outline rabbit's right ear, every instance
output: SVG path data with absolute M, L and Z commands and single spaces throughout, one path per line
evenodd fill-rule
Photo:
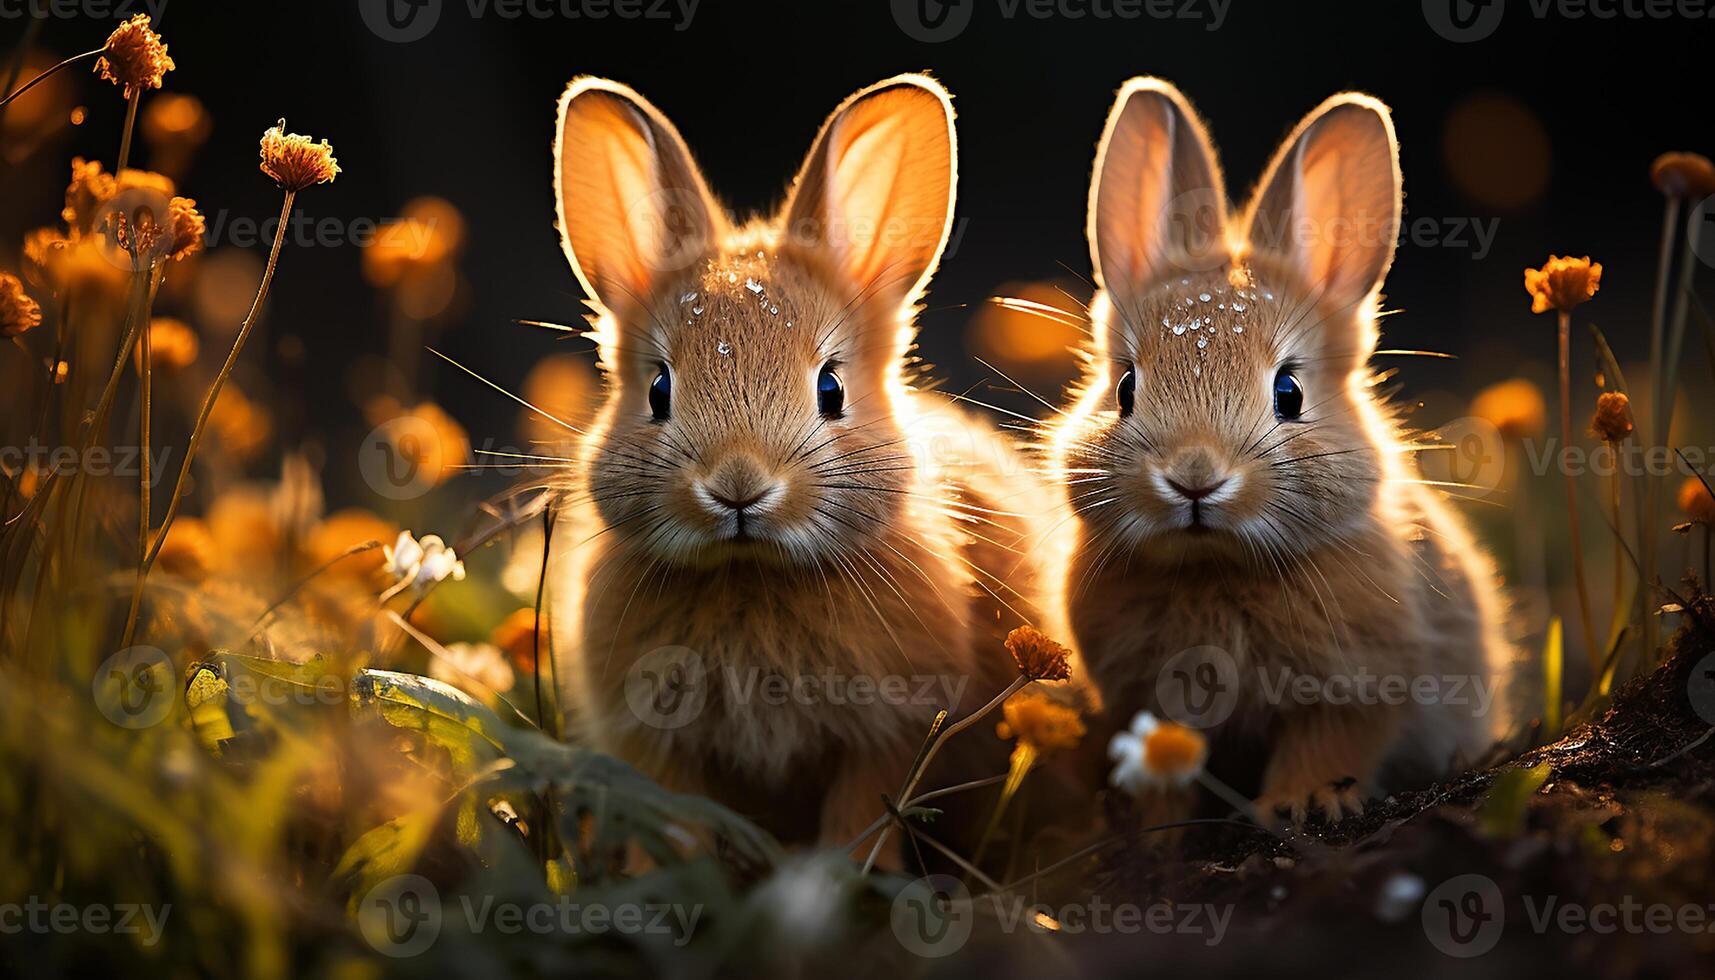
M 558 222 L 564 250 L 588 297 L 608 311 L 645 303 L 663 276 L 683 270 L 706 254 L 724 230 L 725 220 L 677 130 L 660 112 L 627 86 L 601 78 L 579 77 L 570 84 L 559 103 L 558 139 L 555 150 L 555 187 Z
M 1100 285 L 1128 305 L 1149 284 L 1180 272 L 1216 269 L 1227 261 L 1226 234 L 1227 203 L 1221 174 L 1207 130 L 1188 101 L 1172 84 L 1157 78 L 1137 77 L 1124 84 L 1110 112 L 1098 150 L 1090 192 L 1087 232 Z

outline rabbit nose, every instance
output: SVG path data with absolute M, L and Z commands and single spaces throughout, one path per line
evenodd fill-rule
M 746 459 L 738 459 L 723 464 L 710 476 L 699 483 L 700 488 L 710 501 L 728 510 L 739 512 L 756 506 L 775 493 L 779 486 L 756 462 Z
M 1169 477 L 1166 482 L 1180 495 L 1193 502 L 1199 501 L 1214 493 L 1227 483 L 1226 479 L 1219 479 L 1212 483 L 1196 486 L 1187 486 Z

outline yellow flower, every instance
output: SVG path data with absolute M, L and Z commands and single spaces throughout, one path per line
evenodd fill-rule
M 423 197 L 408 202 L 402 210 L 400 220 L 384 224 L 364 247 L 362 261 L 365 278 L 373 285 L 384 288 L 396 286 L 413 274 L 431 269 L 453 257 L 463 242 L 463 217 L 452 204 L 439 198 Z
M 194 363 L 200 351 L 199 340 L 194 331 L 180 319 L 167 317 L 156 317 L 150 320 L 149 331 L 151 365 L 154 370 L 169 372 L 180 370 Z M 140 340 L 133 359 L 140 369 L 142 351 Z
M 117 191 L 117 183 L 113 176 L 106 173 L 99 161 L 87 161 L 75 157 L 72 163 L 72 177 L 67 189 L 62 217 L 74 237 L 90 233 L 93 225 L 101 210 Z
M 173 522 L 157 558 L 158 566 L 169 574 L 194 582 L 199 582 L 206 578 L 214 565 L 216 543 L 206 523 L 194 517 L 180 517 Z
M 1699 201 L 1715 193 L 1715 165 L 1706 157 L 1700 154 L 1684 152 L 1669 152 L 1658 156 L 1652 164 L 1650 172 L 1652 184 L 1667 197 L 1693 201 Z
M 1715 525 L 1715 499 L 1702 479 L 1692 475 L 1683 482 L 1678 493 L 1678 504 L 1681 510 L 1694 520 Z
M 249 399 L 233 384 L 227 383 L 216 399 L 208 418 L 209 425 L 224 449 L 240 463 L 254 459 L 273 436 L 273 424 L 266 410 Z
M 41 311 L 37 302 L 25 293 L 22 282 L 15 276 L 9 273 L 0 272 L 0 337 L 9 338 L 17 337 L 39 325 L 42 319 Z
M 1152 787 L 1175 785 L 1182 786 L 1201 774 L 1207 758 L 1207 739 L 1199 732 L 1179 723 L 1157 719 L 1151 712 L 1143 711 L 1136 715 L 1129 729 L 1116 734 L 1110 741 L 1109 756 L 1116 763 L 1110 777 L 1111 784 L 1137 796 Z
M 26 279 L 34 285 L 57 293 L 62 287 L 64 280 L 63 272 L 68 242 L 65 236 L 55 228 L 43 227 L 28 233 L 24 239 L 23 248 L 22 268 Z
M 525 607 L 516 610 L 494 628 L 490 636 L 491 642 L 506 653 L 519 671 L 527 673 L 532 671 L 537 649 L 537 620 L 535 608 Z M 545 638 L 541 645 L 541 652 L 545 658 L 548 649 Z
M 1511 379 L 1490 386 L 1480 391 L 1471 404 L 1470 414 L 1488 421 L 1507 439 L 1516 441 L 1537 436 L 1543 432 L 1547 422 L 1547 409 L 1543 398 L 1536 385 L 1526 379 Z
M 284 133 L 285 120 L 281 119 L 276 127 L 268 129 L 261 140 L 261 170 L 285 190 L 295 192 L 317 184 L 331 182 L 341 171 L 325 138 L 318 145 L 307 136 Z
M 1553 309 L 1565 313 L 1593 297 L 1599 289 L 1602 267 L 1600 263 L 1592 263 L 1588 256 L 1581 258 L 1551 256 L 1542 268 L 1524 270 L 1525 287 L 1532 297 L 1532 313 L 1542 313 Z
M 1004 721 L 997 725 L 997 735 L 1004 739 L 1016 739 L 1041 754 L 1057 750 L 1075 748 L 1087 730 L 1077 711 L 1040 695 L 1019 694 L 1007 700 L 1003 706 Z
M 125 97 L 130 99 L 137 90 L 152 88 L 159 90 L 165 73 L 176 67 L 159 35 L 152 30 L 148 14 L 138 14 L 121 24 L 107 39 L 102 57 L 98 59 L 94 67 L 100 77 L 121 86 Z
M 1619 392 L 1605 392 L 1599 395 L 1596 410 L 1591 423 L 1591 432 L 1608 443 L 1619 443 L 1634 431 L 1634 421 L 1627 395 Z
M 140 131 L 145 141 L 156 150 L 168 150 L 181 153 L 193 150 L 205 141 L 211 128 L 209 118 L 201 101 L 190 94 L 164 93 L 151 99 L 141 116 Z
M 1071 673 L 1069 663 L 1071 651 L 1031 626 L 1026 625 L 1013 629 L 1006 638 L 1005 646 L 1011 653 L 1023 676 L 1032 680 L 1060 681 L 1068 679 Z

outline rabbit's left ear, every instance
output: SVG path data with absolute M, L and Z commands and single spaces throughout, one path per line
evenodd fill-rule
M 858 294 L 872 293 L 888 302 L 902 304 L 914 298 L 929 279 L 945 245 L 951 225 L 956 181 L 956 149 L 951 101 L 941 84 L 924 75 L 899 75 L 850 96 L 824 124 L 795 181 L 785 209 L 785 235 L 790 243 L 820 253 Z
M 1359 93 L 1344 93 L 1330 98 L 1304 119 L 1274 157 L 1247 211 L 1245 237 L 1253 253 L 1281 260 L 1301 279 L 1299 284 L 1328 309 L 1345 313 L 1357 309 L 1377 292 L 1392 261 L 1401 221 L 1401 178 L 1395 134 L 1388 108 L 1376 99 Z

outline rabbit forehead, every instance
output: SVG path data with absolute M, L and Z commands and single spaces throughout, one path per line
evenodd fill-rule
M 1133 306 L 1112 308 L 1119 325 L 1112 354 L 1139 367 L 1138 397 L 1185 410 L 1243 405 L 1256 387 L 1255 376 L 1294 356 L 1299 346 L 1290 302 L 1282 291 L 1240 269 L 1171 277 L 1141 292 Z M 1184 396 L 1188 392 L 1197 396 L 1188 403 Z

